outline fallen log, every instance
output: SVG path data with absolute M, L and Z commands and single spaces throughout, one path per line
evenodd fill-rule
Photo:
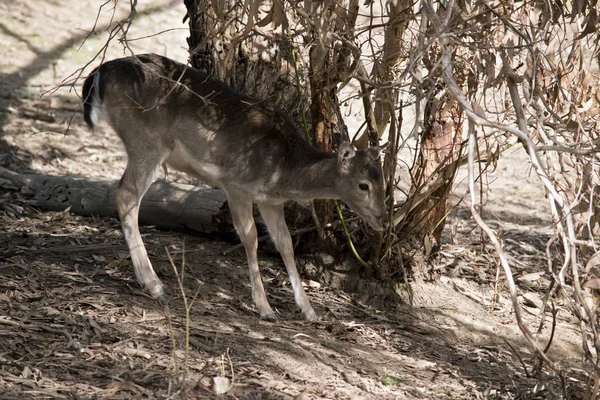
M 171 182 L 161 179 L 153 183 L 142 200 L 139 219 L 141 224 L 154 225 L 160 228 L 170 229 L 187 228 L 201 232 L 229 232 L 232 228 L 231 219 L 226 204 L 226 196 L 221 190 Z M 21 193 L 26 203 L 46 210 L 63 211 L 70 207 L 70 212 L 85 216 L 118 217 L 114 199 L 118 182 L 110 180 L 77 178 L 73 177 L 37 175 L 32 174 L 22 175 L 0 167 L 0 178 L 8 182 Z

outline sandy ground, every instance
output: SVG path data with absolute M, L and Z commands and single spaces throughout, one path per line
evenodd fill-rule
M 3 181 L 0 191 L 0 398 L 214 398 L 215 383 L 221 376 L 234 384 L 224 398 L 257 399 L 407 399 L 553 398 L 558 394 L 555 380 L 544 371 L 532 379 L 535 362 L 516 325 L 502 277 L 498 285 L 499 300 L 492 302 L 497 263 L 491 247 L 483 244 L 464 203 L 465 173 L 461 173 L 441 255 L 431 267 L 435 280 L 413 284 L 414 307 L 401 304 L 392 296 L 376 295 L 372 292 L 347 293 L 322 285 L 308 289 L 308 295 L 323 321 L 312 324 L 300 320 L 286 275 L 277 254 L 266 248 L 258 254 L 270 301 L 281 317 L 277 322 L 260 321 L 252 304 L 243 251 L 223 255 L 235 242 L 145 227 L 141 230 L 157 273 L 173 292 L 168 310 L 139 292 L 117 220 L 107 218 L 84 218 L 64 212 L 47 212 L 31 207 Z M 77 94 L 66 87 L 40 97 L 86 64 L 105 42 L 112 9 L 106 4 L 88 41 L 81 45 L 92 29 L 100 1 L 62 1 L 36 2 L 17 0 L 0 6 L 0 165 L 16 172 L 119 179 L 127 158 L 116 136 L 107 129 L 91 134 L 83 124 Z M 513 264 L 527 321 L 535 331 L 541 322 L 536 304 L 549 284 L 545 276 L 532 279 L 529 273 L 545 269 L 544 246 L 552 232 L 547 203 L 536 179 L 532 177 L 521 149 L 507 152 L 490 178 L 484 216 L 500 234 Z M 186 61 L 184 7 L 180 0 L 140 2 L 129 38 L 164 33 L 131 43 L 134 52 L 154 52 Z M 566 367 L 580 365 L 580 336 L 572 317 L 558 301 L 557 329 L 549 354 Z M 184 304 L 167 251 L 180 268 L 185 253 L 186 274 L 183 286 L 188 301 L 197 293 L 187 321 Z M 537 337 L 545 346 L 552 322 L 547 316 Z M 569 390 L 578 398 L 577 370 L 570 370 Z M 107 54 L 110 59 L 124 54 L 116 41 Z M 119 19 L 128 13 L 125 2 L 116 9 Z

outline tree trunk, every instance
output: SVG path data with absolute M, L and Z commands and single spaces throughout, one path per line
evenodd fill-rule
M 414 178 L 409 194 L 409 198 L 419 191 L 432 176 L 439 173 L 444 168 L 453 168 L 452 172 L 442 175 L 447 177 L 433 193 L 408 213 L 405 224 L 402 230 L 416 236 L 420 242 L 425 243 L 427 253 L 438 246 L 445 223 L 447 211 L 447 204 L 455 176 L 456 162 L 460 155 L 460 146 L 462 139 L 462 122 L 463 114 L 459 104 L 453 99 L 445 96 L 441 99 L 436 99 L 428 103 L 425 108 L 424 127 L 421 143 L 420 153 L 412 171 Z
M 314 45 L 310 52 L 310 74 L 311 100 L 312 130 L 313 133 L 312 138 L 313 144 L 320 150 L 330 152 L 334 150 L 334 139 L 333 135 L 334 129 L 338 124 L 336 109 L 339 110 L 336 94 L 336 87 L 331 76 L 332 71 L 327 68 L 328 63 L 327 50 L 318 45 Z M 315 200 L 314 205 L 318 224 L 322 226 L 332 223 L 333 219 L 333 201 L 329 200 Z M 325 232 L 321 229 L 319 233 L 321 240 L 325 239 Z
M 306 102 L 301 100 L 309 95 L 304 91 L 303 78 L 299 77 L 299 85 L 297 85 L 295 68 L 291 58 L 292 48 L 283 24 L 279 30 L 270 24 L 259 26 L 248 20 L 248 16 L 259 10 L 245 10 L 232 0 L 213 1 L 201 0 L 183 0 L 188 11 L 190 34 L 188 42 L 192 66 L 228 84 L 240 92 L 259 100 L 266 100 L 274 104 L 279 108 L 291 114 L 298 127 L 302 121 L 302 112 L 307 110 Z M 295 60 L 297 68 L 302 68 L 302 58 Z M 278 3 L 273 3 L 272 7 L 276 7 Z M 259 2 L 252 2 L 252 7 Z
M 231 218 L 225 205 L 226 195 L 219 189 L 200 188 L 196 186 L 174 183 L 163 180 L 158 180 L 152 184 L 142 200 L 139 219 L 140 223 L 166 229 L 188 228 L 200 232 L 227 232 L 232 230 Z M 72 213 L 85 216 L 118 217 L 115 201 L 115 193 L 118 183 L 114 181 L 55 176 L 35 175 L 20 175 L 0 167 L 0 178 L 8 180 L 27 199 L 27 203 L 46 210 L 63 211 L 69 207 Z
M 187 39 L 191 62 L 192 66 L 202 71 L 211 76 L 219 76 L 215 71 L 212 43 L 212 39 L 207 34 L 207 30 L 203 29 L 212 18 L 208 15 L 210 8 L 208 1 L 204 0 L 183 0 L 188 13 L 186 17 L 189 19 L 190 35 Z

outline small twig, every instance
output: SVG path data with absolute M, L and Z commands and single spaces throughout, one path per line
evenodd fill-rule
M 500 264 L 496 262 L 496 274 L 493 286 L 493 292 L 492 301 L 490 307 L 490 312 L 491 312 L 495 309 L 498 295 L 498 286 L 500 271 Z
M 553 302 L 552 305 L 552 315 L 553 317 L 551 330 L 549 339 L 547 344 L 543 351 L 544 353 L 548 352 L 552 343 L 554 335 L 556 330 L 557 320 L 558 308 L 557 310 Z
M 189 357 L 189 335 L 190 313 L 190 309 L 188 305 L 187 297 L 183 285 L 183 281 L 185 274 L 185 253 L 182 253 L 182 260 L 181 275 L 178 271 L 174 261 L 167 247 L 165 247 L 165 250 L 176 277 L 179 289 L 182 295 L 186 315 L 185 324 L 185 338 L 186 336 L 184 355 L 184 363 L 180 385 L 183 390 L 185 384 L 187 372 L 187 368 Z M 184 250 L 184 243 L 181 248 Z M 177 357 L 175 353 L 174 353 L 175 360 Z
M 0 316 L 0 324 L 16 327 L 27 330 L 34 331 L 44 331 L 48 332 L 61 334 L 65 336 L 70 344 L 72 342 L 72 338 L 68 331 L 63 328 L 59 328 L 37 323 L 30 323 L 28 324 L 18 321 L 6 316 Z
M 584 156 L 594 155 L 600 153 L 600 149 L 596 148 L 592 148 L 586 149 L 563 146 L 543 145 L 534 147 L 536 151 L 546 151 L 565 152 L 577 155 Z
M 165 29 L 161 31 L 148 35 L 135 38 L 130 38 L 126 41 L 130 42 L 148 39 L 158 36 L 159 36 L 165 33 L 173 31 L 179 31 L 183 30 L 184 31 L 189 32 L 189 28 L 168 28 L 170 29 Z
M 388 105 L 391 120 L 390 123 L 389 137 L 391 140 L 390 147 L 384 162 L 384 179 L 388 186 L 388 220 L 392 221 L 394 216 L 395 190 L 393 183 L 397 168 L 399 147 L 400 149 L 399 139 L 401 134 L 402 116 L 402 100 L 399 105 L 399 118 L 397 118 L 393 105 L 389 101 Z M 385 241 L 382 253 L 385 257 L 391 253 L 392 243 L 392 236 L 396 226 L 390 222 L 385 233 Z
M 511 349 L 513 353 L 518 359 L 522 366 L 524 372 L 527 378 L 531 378 L 531 374 L 530 374 L 526 365 L 520 355 L 511 343 L 504 339 L 504 343 Z
M 351 236 L 348 230 L 344 221 L 342 213 L 338 203 L 335 199 L 334 204 L 337 211 L 339 217 L 343 231 L 347 239 L 348 244 L 354 256 L 365 269 L 370 270 L 370 265 L 365 262 L 360 256 L 356 250 L 353 243 Z
M 235 377 L 233 365 L 229 352 L 229 348 L 227 348 L 226 351 L 227 358 L 229 362 L 231 374 L 231 378 L 230 387 L 233 387 L 235 379 Z
M 31 184 L 31 181 L 27 177 L 7 169 L 0 166 L 0 178 L 8 180 L 13 184 L 18 187 L 22 187 Z

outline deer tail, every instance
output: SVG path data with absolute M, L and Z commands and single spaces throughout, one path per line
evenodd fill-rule
M 82 92 L 84 119 L 90 129 L 94 129 L 98 121 L 99 115 L 99 107 L 101 106 L 102 100 L 100 94 L 100 71 L 97 67 L 86 79 L 84 82 Z

